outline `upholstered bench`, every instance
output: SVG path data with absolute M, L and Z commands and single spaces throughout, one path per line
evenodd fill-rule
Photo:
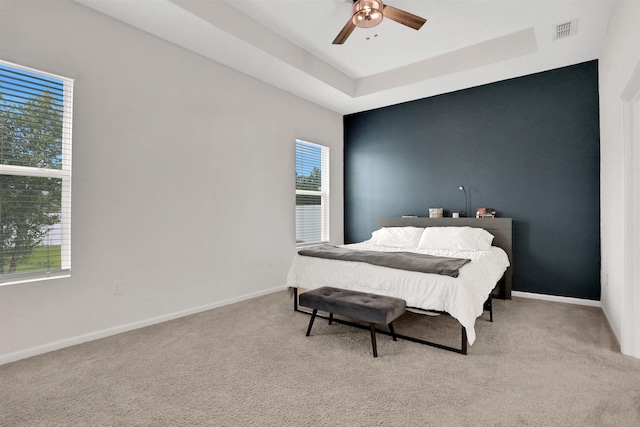
M 388 326 L 394 341 L 397 341 L 393 327 L 392 322 L 405 312 L 406 306 L 405 300 L 397 298 L 336 288 L 330 287 L 324 287 L 302 293 L 299 297 L 299 304 L 313 310 L 306 334 L 309 337 L 318 309 L 329 313 L 329 325 L 331 323 L 335 314 L 370 323 L 371 338 L 374 357 L 377 357 L 377 350 L 375 330 L 375 324 L 383 324 Z

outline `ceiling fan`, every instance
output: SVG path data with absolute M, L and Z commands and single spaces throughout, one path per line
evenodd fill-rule
M 426 21 L 426 19 L 388 5 L 384 5 L 382 1 L 378 0 L 353 0 L 353 15 L 331 44 L 343 44 L 347 39 L 356 27 L 369 28 L 376 26 L 382 21 L 383 17 L 387 18 L 414 29 L 419 30 Z

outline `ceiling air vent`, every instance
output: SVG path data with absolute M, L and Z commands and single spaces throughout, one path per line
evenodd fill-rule
M 553 40 L 556 40 L 568 37 L 576 34 L 577 28 L 577 20 L 573 20 L 575 21 L 570 21 L 555 25 L 554 28 L 554 33 Z

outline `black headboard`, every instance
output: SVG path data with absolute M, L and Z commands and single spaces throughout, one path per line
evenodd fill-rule
M 494 236 L 493 245 L 501 248 L 507 253 L 511 265 L 505 273 L 503 278 L 499 284 L 499 292 L 498 296 L 501 298 L 511 299 L 513 267 L 513 220 L 510 218 L 431 218 L 423 217 L 411 218 L 392 217 L 378 219 L 378 227 L 395 227 L 410 226 L 427 228 L 428 227 L 465 226 L 485 229 Z

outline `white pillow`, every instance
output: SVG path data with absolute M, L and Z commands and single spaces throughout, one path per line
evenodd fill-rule
M 424 229 L 418 244 L 418 249 L 443 250 L 441 249 L 456 250 L 470 250 L 481 251 L 490 249 L 494 236 L 482 228 L 462 227 L 429 227 Z
M 418 243 L 422 235 L 424 228 L 414 227 L 384 227 L 373 232 L 372 237 L 368 242 L 374 245 L 403 248 L 418 248 Z

